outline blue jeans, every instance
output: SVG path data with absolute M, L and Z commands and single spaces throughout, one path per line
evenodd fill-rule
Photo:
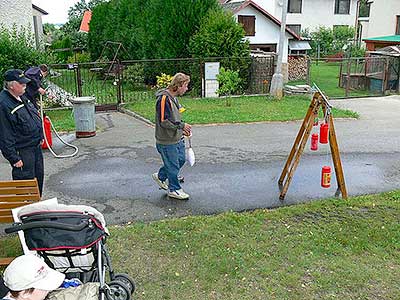
M 181 187 L 178 179 L 178 175 L 180 170 L 185 163 L 185 144 L 183 139 L 176 144 L 168 145 L 156 144 L 157 151 L 160 153 L 164 165 L 159 169 L 158 176 L 161 181 L 168 179 L 169 183 L 169 191 L 175 191 L 181 189 Z

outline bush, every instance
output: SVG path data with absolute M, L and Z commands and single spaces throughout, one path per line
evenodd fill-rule
M 76 63 L 74 62 L 80 63 L 84 63 L 91 62 L 91 60 L 90 53 L 86 52 L 81 52 L 83 53 L 79 53 L 73 54 L 74 55 L 68 57 L 67 62 L 68 63 Z
M 217 75 L 217 79 L 220 85 L 218 90 L 217 91 L 219 95 L 229 95 L 238 94 L 240 90 L 240 85 L 242 81 L 240 77 L 239 76 L 239 71 L 225 70 L 225 68 L 221 66 L 219 74 Z
M 4 27 L 0 27 L 0 73 L 2 74 L 9 69 L 16 68 L 24 70 L 31 66 L 39 65 L 39 64 L 47 62 L 47 57 L 45 53 L 38 50 L 34 47 L 34 40 L 33 36 L 28 28 L 23 28 L 18 30 L 15 26 L 11 29 L 7 29 Z
M 163 73 L 159 76 L 156 76 L 157 80 L 157 83 L 156 87 L 159 88 L 167 88 L 168 86 L 171 82 L 174 76 Z
M 221 67 L 220 70 L 219 74 L 217 75 L 217 79 L 219 83 L 219 87 L 217 91 L 218 95 L 230 96 L 239 92 L 240 88 L 241 81 L 242 81 L 239 76 L 239 71 L 225 70 L 225 68 Z M 226 97 L 226 106 L 231 106 L 231 101 L 230 97 Z
M 351 56 L 352 57 L 364 57 L 366 53 L 366 49 L 360 46 L 352 46 L 350 50 Z
M 124 71 L 124 76 L 125 82 L 127 82 L 135 91 L 144 87 L 144 69 L 142 64 L 138 63 L 135 64 L 127 67 Z
M 50 48 L 55 51 L 53 51 L 53 53 L 56 58 L 57 62 L 61 63 L 65 63 L 68 59 L 69 57 L 73 55 L 72 48 L 72 42 L 70 38 L 66 37 L 61 40 L 59 40 L 53 43 Z

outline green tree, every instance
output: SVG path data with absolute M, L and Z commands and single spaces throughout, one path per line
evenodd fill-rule
M 68 21 L 60 28 L 63 33 L 63 37 L 68 36 L 72 43 L 72 47 L 85 48 L 87 47 L 87 34 L 83 32 L 79 32 L 80 25 L 82 21 L 83 17 L 85 11 L 89 10 L 93 10 L 96 6 L 105 1 L 106 0 L 80 0 L 79 2 L 75 3 L 75 5 L 69 8 L 68 15 Z
M 192 35 L 199 29 L 201 21 L 206 14 L 211 10 L 220 9 L 216 0 L 137 0 L 111 0 L 107 5 L 103 4 L 92 11 L 93 15 L 91 23 L 91 30 L 89 34 L 89 46 L 92 53 L 100 54 L 98 49 L 102 49 L 105 41 L 122 42 L 132 59 L 153 58 L 170 58 L 189 57 L 189 41 Z
M 324 56 L 338 53 L 343 51 L 342 49 L 344 45 L 347 45 L 353 39 L 354 35 L 354 27 L 344 26 L 336 26 L 332 29 L 324 26 L 321 26 L 315 31 L 304 30 L 301 35 L 306 38 L 310 38 L 310 44 L 312 48 L 311 55 L 316 55 L 319 45 L 321 56 Z
M 199 30 L 191 37 L 189 45 L 189 50 L 192 56 L 197 57 L 248 57 L 250 52 L 249 43 L 248 41 L 244 39 L 245 35 L 243 27 L 237 23 L 232 16 L 232 15 L 221 10 L 214 11 L 210 11 L 202 20 Z

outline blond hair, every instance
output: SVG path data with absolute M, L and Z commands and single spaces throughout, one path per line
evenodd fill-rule
M 175 92 L 187 82 L 188 84 L 190 81 L 190 76 L 187 75 L 183 73 L 178 73 L 174 75 L 170 84 L 168 85 L 168 89 L 169 89 L 174 92 Z

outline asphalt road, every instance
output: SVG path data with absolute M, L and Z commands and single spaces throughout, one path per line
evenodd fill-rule
M 279 192 L 277 181 L 302 121 L 246 124 L 194 126 L 192 144 L 197 157 L 195 167 L 185 166 L 183 172 L 185 179 L 184 188 L 191 196 L 189 201 L 170 200 L 151 179 L 151 174 L 160 167 L 160 158 L 154 147 L 154 128 L 143 122 L 122 113 L 103 113 L 95 116 L 98 128 L 96 137 L 74 140 L 73 134 L 66 137 L 81 149 L 76 157 L 67 159 L 55 159 L 46 151 L 45 156 L 46 172 L 44 198 L 58 197 L 59 202 L 94 206 L 104 214 L 108 223 L 117 224 L 140 220 L 145 221 L 188 215 L 213 214 L 231 210 L 240 211 L 289 205 L 334 196 L 337 187 L 334 174 L 331 189 L 320 188 L 320 173 L 322 165 L 332 165 L 328 147 L 321 146 L 318 152 L 305 151 L 283 202 L 279 201 Z M 331 101 L 334 106 L 358 111 L 361 119 L 335 119 L 335 125 L 348 192 L 350 196 L 400 189 L 400 120 L 400 96 L 373 98 Z M 0 158 L 0 180 L 10 179 L 10 169 L 6 161 Z M 68 153 L 69 149 L 56 146 L 58 152 Z

